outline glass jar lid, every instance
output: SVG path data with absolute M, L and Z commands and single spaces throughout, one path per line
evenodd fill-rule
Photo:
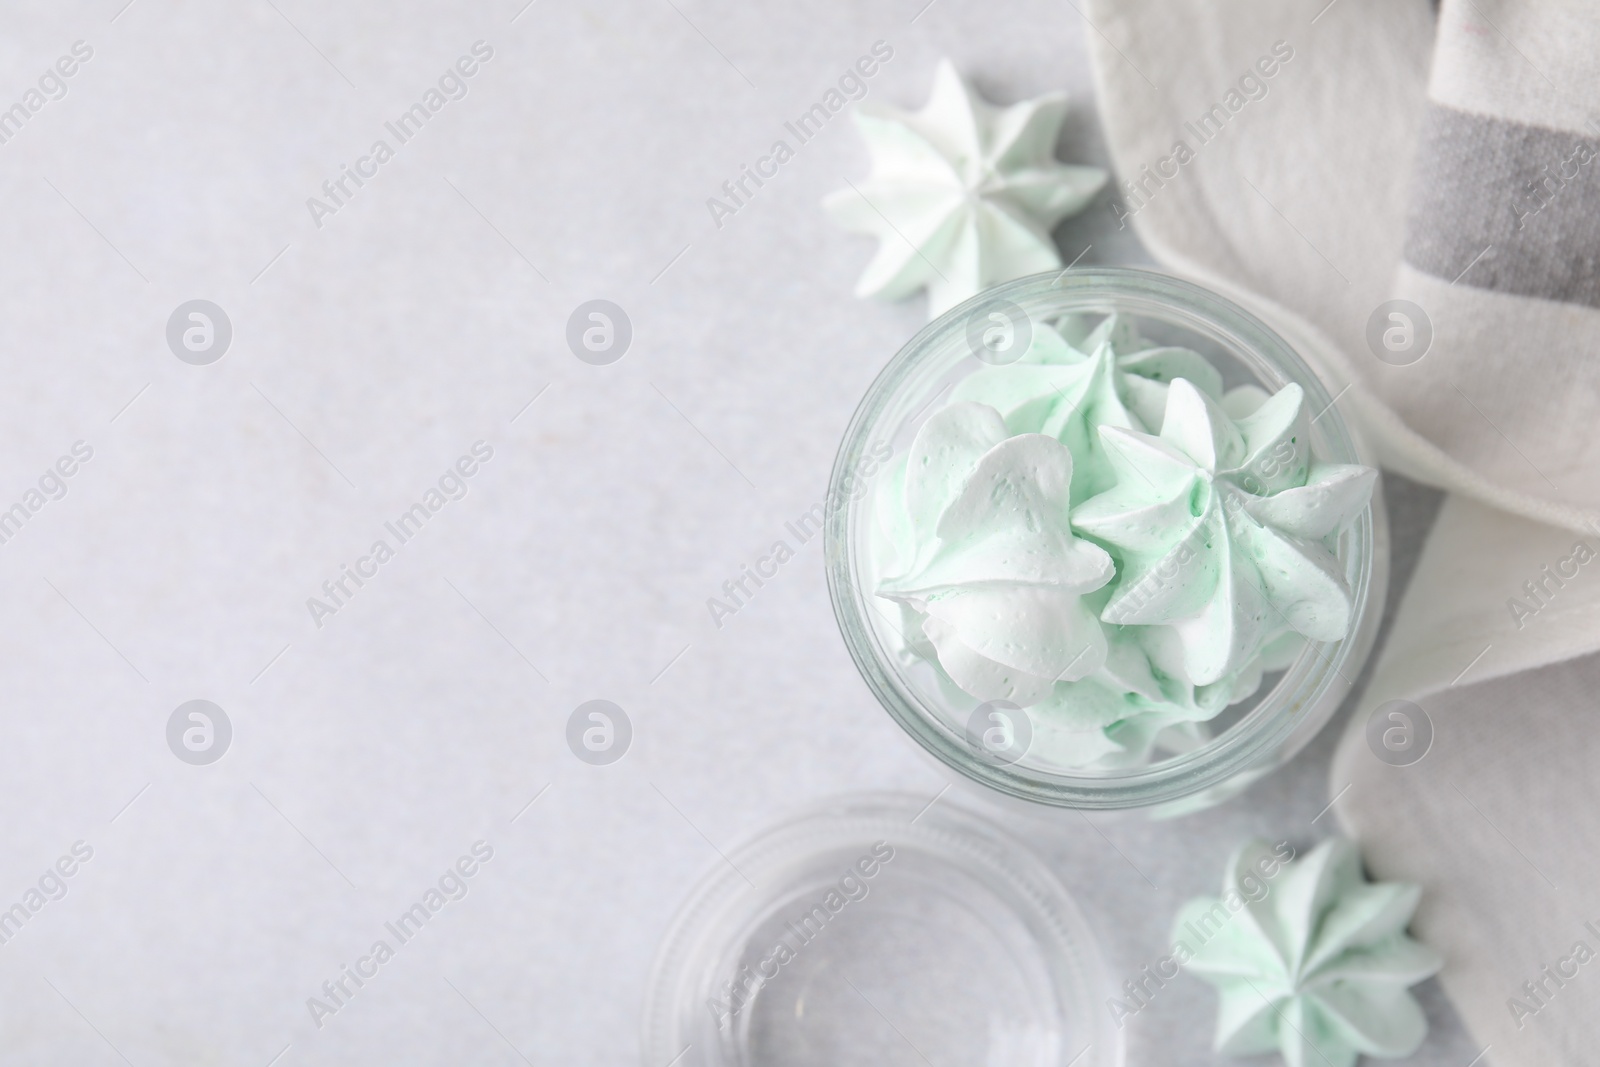
M 659 948 L 648 988 L 643 1039 L 645 1062 L 656 1067 L 788 1067 L 801 1064 L 823 1067 L 940 1067 L 978 1064 L 1011 1067 L 1114 1067 L 1122 1062 L 1121 1037 L 1102 1008 L 1110 986 L 1089 928 L 1063 887 L 1032 853 L 991 822 L 948 798 L 869 794 L 838 798 L 771 828 L 727 855 L 686 900 Z

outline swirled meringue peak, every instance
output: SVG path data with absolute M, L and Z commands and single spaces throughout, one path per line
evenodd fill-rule
M 1222 376 L 1200 354 L 1184 348 L 1145 346 L 1126 317 L 1112 314 L 1088 331 L 1076 320 L 1061 323 L 1067 334 L 1047 323 L 1034 324 L 1029 347 L 1015 363 L 981 369 L 956 384 L 951 400 L 984 403 L 1000 411 L 1011 433 L 1043 433 L 1067 443 L 1076 460 L 1072 497 L 1075 504 L 1117 484 L 1099 436 L 1100 426 L 1155 432 L 1160 430 L 1170 381 L 1182 376 L 1219 401 L 1222 396 Z
M 1096 614 L 1082 598 L 1112 580 L 1113 564 L 1106 551 L 1072 535 L 1068 516 L 1074 457 L 1063 443 L 1042 434 L 1009 435 L 997 410 L 979 404 L 955 403 L 926 420 L 912 444 L 902 478 L 906 570 L 883 579 L 877 593 L 922 613 L 921 629 L 933 646 L 943 669 L 963 690 L 982 700 L 1005 699 L 1024 706 L 1041 700 L 1058 680 L 1079 680 L 1104 666 L 1107 643 Z
M 1421 896 L 1419 887 L 1407 883 L 1367 883 L 1355 844 L 1336 837 L 1323 842 L 1302 858 L 1283 863 L 1282 852 L 1259 840 L 1247 843 L 1229 860 L 1221 898 L 1193 899 L 1178 913 L 1173 929 L 1174 955 L 1184 968 L 1219 989 L 1220 1001 L 1215 1046 L 1218 1051 L 1239 1056 L 1279 1051 L 1288 1067 L 1353 1067 L 1360 1055 L 1398 1059 L 1416 1052 L 1427 1032 L 1425 1016 L 1407 988 L 1437 972 L 1443 963 L 1439 955 L 1404 932 Z
M 1030 343 L 1016 363 L 976 369 L 955 381 L 947 402 L 920 425 L 909 447 L 877 483 L 868 545 L 877 596 L 897 604 L 901 658 L 931 665 L 945 695 L 1028 708 L 1032 756 L 1057 766 L 1123 767 L 1147 763 L 1156 751 L 1181 752 L 1209 740 L 1205 722 L 1258 692 L 1267 674 L 1289 668 L 1309 642 L 1340 641 L 1352 627 L 1352 595 L 1336 552 L 1338 536 L 1366 509 L 1377 478 L 1372 468 L 1318 462 L 1303 390 L 1292 383 L 1273 395 L 1249 385 L 1225 391 L 1223 375 L 1198 351 L 1144 341 L 1128 316 L 1112 314 L 1033 323 Z
M 1183 378 L 1172 381 L 1162 431 L 1156 436 L 1107 426 L 1099 432 L 1118 484 L 1074 509 L 1073 525 L 1120 558 L 1119 584 L 1101 614 L 1106 623 L 1151 627 L 1144 644 L 1157 668 L 1200 686 L 1214 684 L 1244 668 L 1275 640 L 1290 632 L 1315 641 L 1338 641 L 1349 631 L 1352 595 L 1324 538 L 1346 525 L 1369 503 L 1377 471 L 1354 465 L 1317 465 L 1311 457 L 1309 417 L 1300 386 L 1291 384 L 1236 422 L 1221 406 Z

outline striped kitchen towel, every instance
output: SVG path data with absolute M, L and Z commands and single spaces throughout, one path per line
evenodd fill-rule
M 1165 265 L 1252 306 L 1315 364 L 1386 467 L 1449 491 L 1374 673 L 1331 768 L 1335 810 L 1380 878 L 1421 882 L 1426 892 L 1412 929 L 1448 958 L 1440 979 L 1492 1065 L 1592 1064 L 1600 1034 L 1600 896 L 1600 589 L 1600 94 L 1600 16 L 1590 0 L 1444 0 L 1437 13 L 1429 0 L 1091 0 L 1085 8 L 1102 112 L 1120 183 L 1113 211 Z M 1369 744 L 1369 723 L 1398 724 L 1394 711 L 1432 743 L 1418 762 Z

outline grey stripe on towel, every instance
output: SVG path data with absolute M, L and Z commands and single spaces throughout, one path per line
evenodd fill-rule
M 1477 288 L 1600 307 L 1600 143 L 1577 134 L 1497 119 L 1431 104 L 1424 120 L 1414 182 L 1404 258 L 1421 271 Z

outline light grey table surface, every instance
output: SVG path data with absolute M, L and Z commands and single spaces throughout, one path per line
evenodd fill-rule
M 950 54 L 996 100 L 1070 90 L 1064 158 L 1102 163 L 1079 16 L 1070 4 L 1017 0 L 743 5 L 713 0 L 371 3 L 18 0 L 3 12 L 0 103 L 19 102 L 78 40 L 93 52 L 0 148 L 1 499 L 15 502 L 80 439 L 94 455 L 0 550 L 5 745 L 0 750 L 0 901 L 21 900 L 55 859 L 83 840 L 94 855 L 0 950 L 0 1059 L 9 1064 L 634 1063 L 646 967 L 681 896 L 723 849 L 793 808 L 834 793 L 887 788 L 934 796 L 944 780 L 871 700 L 838 639 L 813 541 L 719 630 L 704 603 L 820 497 L 845 420 L 880 366 L 923 321 L 921 306 L 860 303 L 849 295 L 871 247 L 826 225 L 818 200 L 867 169 L 860 141 L 840 116 L 719 228 L 704 205 L 879 39 L 894 47 L 868 98 L 920 105 L 938 57 Z M 1278 775 L 1219 810 L 1169 823 L 1066 818 L 1027 832 L 1092 918 L 1114 974 L 1157 956 L 1179 903 L 1217 888 L 1224 857 L 1247 835 L 1317 839 L 1336 724 Z M 305 1005 L 478 839 L 495 851 L 453 903 L 318 1029 Z M 318 627 L 306 605 L 480 439 L 494 451 L 455 500 Z M 1207 1064 L 1213 993 L 1186 979 L 1128 1026 L 1132 1064 Z M 607 768 L 580 763 L 564 740 L 569 713 L 594 697 L 618 702 L 634 723 L 631 751 Z M 635 331 L 621 362 L 590 367 L 566 349 L 568 314 L 593 297 L 620 303 Z M 178 361 L 163 334 L 174 308 L 195 297 L 220 304 L 234 327 L 230 350 L 208 367 Z M 227 710 L 232 747 L 211 766 L 183 764 L 167 746 L 168 716 L 196 697 Z M 1065 253 L 1095 264 L 1143 261 L 1103 200 L 1058 233 Z M 494 54 L 404 145 L 385 130 L 481 39 Z M 1436 494 L 1390 479 L 1397 593 L 1437 505 Z M 1475 1052 L 1432 984 L 1422 988 L 1434 1034 L 1413 1062 L 1463 1067 Z M 306 202 L 384 137 L 396 153 L 319 220 Z

